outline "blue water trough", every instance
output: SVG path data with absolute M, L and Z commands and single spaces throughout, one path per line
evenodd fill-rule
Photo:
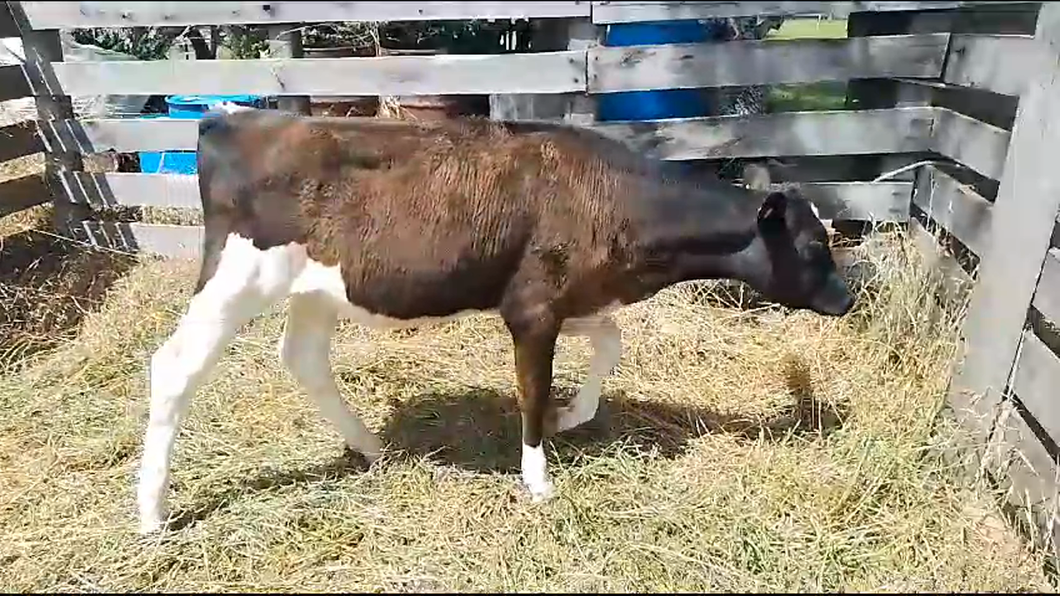
M 172 95 L 166 97 L 168 115 L 154 114 L 143 115 L 139 118 L 150 119 L 167 118 L 174 119 L 188 119 L 199 120 L 215 104 L 224 101 L 250 107 L 265 108 L 265 98 L 253 95 Z M 144 173 L 186 174 L 193 175 L 197 173 L 197 151 L 139 152 L 140 170 Z

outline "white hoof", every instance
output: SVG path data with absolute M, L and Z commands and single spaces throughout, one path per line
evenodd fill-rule
M 163 529 L 165 522 L 163 516 L 143 516 L 140 521 L 139 530 L 139 534 L 142 536 L 146 536 L 158 533 Z
M 547 500 L 553 496 L 554 489 L 547 472 L 547 466 L 543 446 L 531 447 L 524 444 L 522 459 L 522 479 L 530 494 L 534 503 Z
M 557 408 L 557 413 L 556 432 L 559 433 L 574 429 L 587 423 L 594 419 L 597 411 L 581 404 L 587 403 L 584 401 L 576 401 L 573 405 Z
M 551 499 L 555 496 L 555 492 L 553 484 L 547 481 L 542 485 L 532 486 L 528 484 L 527 487 L 530 493 L 532 503 L 542 503 Z

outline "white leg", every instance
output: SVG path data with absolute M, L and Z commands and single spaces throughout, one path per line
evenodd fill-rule
M 592 420 L 598 410 L 603 380 L 619 362 L 621 355 L 621 331 L 611 317 L 604 316 L 590 319 L 574 319 L 565 321 L 561 332 L 566 335 L 581 335 L 588 336 L 593 353 L 591 357 L 588 378 L 570 404 L 558 409 L 556 432 L 561 432 L 572 429 Z
M 141 534 L 160 530 L 166 516 L 164 503 L 170 475 L 171 457 L 180 423 L 190 404 L 190 399 L 209 374 L 225 347 L 241 326 L 281 297 L 289 266 L 281 248 L 266 252 L 256 250 L 248 240 L 232 235 L 227 241 L 215 274 L 192 299 L 176 330 L 152 356 L 150 364 L 150 413 L 144 440 L 137 492 Z
M 547 472 L 547 462 L 542 443 L 536 447 L 531 447 L 523 443 L 521 465 L 522 479 L 531 496 L 532 502 L 540 502 L 550 499 L 554 494 L 554 489 Z
M 329 359 L 330 343 L 337 321 L 337 311 L 328 299 L 311 294 L 291 295 L 288 315 L 279 348 L 281 359 L 321 412 L 322 416 L 336 427 L 350 448 L 360 453 L 371 463 L 379 458 L 381 451 L 381 443 L 349 409 L 344 402 L 335 382 Z

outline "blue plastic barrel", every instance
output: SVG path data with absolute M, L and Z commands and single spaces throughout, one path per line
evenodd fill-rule
M 673 89 L 669 90 L 635 91 L 603 94 L 598 96 L 598 119 L 602 121 L 632 121 L 671 118 L 686 118 L 704 116 L 709 110 L 702 91 L 695 89 Z M 609 25 L 605 34 L 604 45 L 610 47 L 708 42 L 723 31 L 725 21 L 716 21 L 681 20 L 677 21 L 644 22 Z
M 265 99 L 259 96 L 249 95 L 172 95 L 166 97 L 169 118 L 178 119 L 200 119 L 216 103 L 224 101 L 246 106 L 261 108 L 265 106 Z M 196 151 L 168 151 L 164 152 L 139 152 L 141 172 L 148 173 L 197 174 Z M 158 118 L 162 115 L 153 114 L 140 116 L 144 118 Z

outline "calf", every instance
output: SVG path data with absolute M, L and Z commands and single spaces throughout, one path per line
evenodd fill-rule
M 153 355 L 150 366 L 150 412 L 138 485 L 141 532 L 161 528 L 172 452 L 178 427 L 189 401 L 238 329 L 256 315 L 289 296 L 289 308 L 278 356 L 324 416 L 338 429 L 348 446 L 374 462 L 383 446 L 342 400 L 329 364 L 330 339 L 340 316 L 374 327 L 407 327 L 476 312 L 497 312 L 512 337 L 522 425 L 522 479 L 534 501 L 553 494 L 542 443 L 546 434 L 571 429 L 595 417 L 603 379 L 620 360 L 620 332 L 608 311 L 649 298 L 666 287 L 689 279 L 740 279 L 781 304 L 833 316 L 845 314 L 854 302 L 833 262 L 826 231 L 811 203 L 794 190 L 772 192 L 738 187 L 709 177 L 683 173 L 667 162 L 641 157 L 623 144 L 592 131 L 555 124 L 494 122 L 470 119 L 414 123 L 373 119 L 307 118 L 273 111 L 252 110 L 208 116 L 199 123 L 198 168 L 205 232 L 201 270 L 191 302 L 172 336 Z M 588 336 L 593 350 L 587 382 L 567 407 L 549 407 L 554 348 L 559 334 Z

